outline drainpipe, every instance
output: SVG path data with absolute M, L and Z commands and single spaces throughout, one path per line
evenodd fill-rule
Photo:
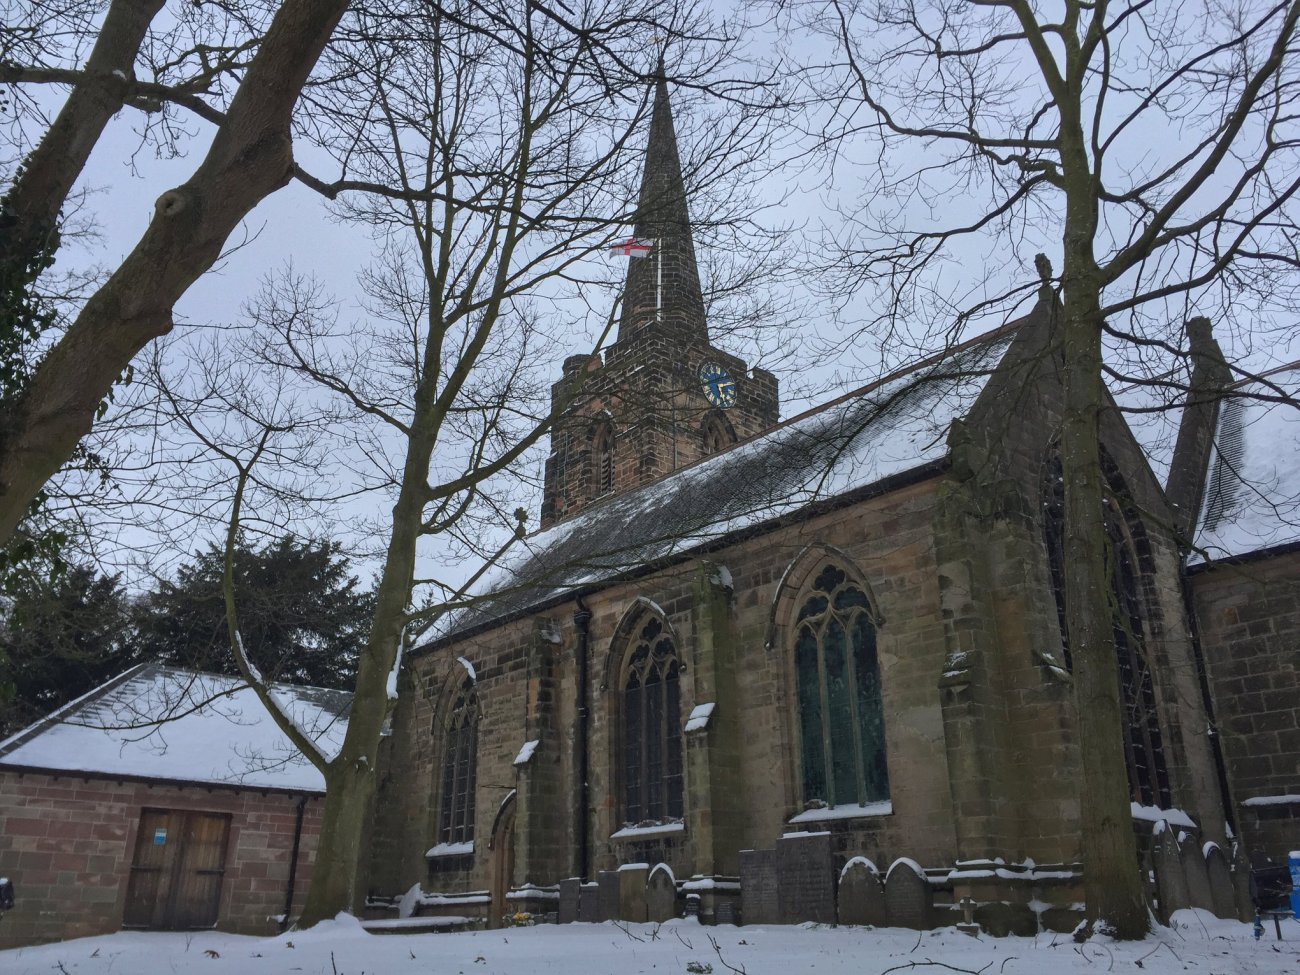
M 578 874 L 583 882 L 587 881 L 589 873 L 589 806 L 590 802 L 589 769 L 589 625 L 593 614 L 579 596 L 573 618 L 577 631 L 578 642 L 577 647 L 578 684 L 577 717 L 579 801 L 577 807 Z
M 280 924 L 280 932 L 283 933 L 289 925 L 295 891 L 295 884 L 303 826 L 305 809 L 309 797 L 303 796 L 298 799 L 296 810 L 296 822 L 289 868 L 283 915 Z

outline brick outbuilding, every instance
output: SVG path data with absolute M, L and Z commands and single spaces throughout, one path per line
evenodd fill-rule
M 0 745 L 0 874 L 14 881 L 18 903 L 0 921 L 0 948 L 113 932 L 122 927 L 182 929 L 213 927 L 246 934 L 272 934 L 301 907 L 311 876 L 325 791 L 321 776 L 284 738 L 249 689 L 236 679 L 147 664 L 127 672 Z M 314 688 L 278 687 L 298 721 L 326 747 L 341 738 L 350 697 L 345 693 Z

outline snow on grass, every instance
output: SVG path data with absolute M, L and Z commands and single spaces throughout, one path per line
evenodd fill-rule
M 1116 943 L 1100 937 L 1077 946 L 1068 935 L 1042 934 L 1035 938 L 971 938 L 950 928 L 932 932 L 808 925 L 704 928 L 692 920 L 659 925 L 574 924 L 475 932 L 372 935 L 346 915 L 308 931 L 261 939 L 213 932 L 181 933 L 128 932 L 0 953 L 0 971 L 8 975 L 45 975 L 62 970 L 71 975 L 173 975 L 178 972 L 215 975 L 533 975 L 684 975 L 690 962 L 724 975 L 729 965 L 753 975 L 880 975 L 889 970 L 908 970 L 915 975 L 982 972 L 986 975 L 1099 975 L 1103 973 L 1272 975 L 1300 970 L 1300 922 L 1283 922 L 1284 941 L 1253 940 L 1250 925 L 1217 920 L 1205 912 L 1186 911 L 1176 914 L 1177 929 L 1162 929 L 1141 943 Z M 715 939 L 726 966 L 709 942 Z

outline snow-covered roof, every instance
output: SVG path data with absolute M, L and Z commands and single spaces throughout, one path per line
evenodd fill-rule
M 1295 404 L 1300 398 L 1300 367 L 1292 365 L 1263 377 L 1265 382 L 1236 386 L 1222 403 L 1198 527 L 1193 562 L 1203 561 L 1202 551 L 1211 559 L 1235 557 L 1300 541 L 1300 409 Z M 1277 402 L 1282 393 L 1291 397 L 1292 402 Z
M 946 457 L 946 436 L 952 420 L 966 416 L 1008 348 L 1018 322 L 780 425 L 765 434 L 648 484 L 587 508 L 574 517 L 524 539 L 481 581 L 476 594 L 488 597 L 453 617 L 444 635 L 460 633 L 525 612 L 557 597 L 685 555 L 729 535 L 798 513 L 812 504 L 866 489 Z
M 150 663 L 137 666 L 0 743 L 0 769 L 13 768 L 285 790 L 324 792 L 324 779 L 280 731 L 256 695 L 241 679 L 192 671 Z M 336 754 L 342 742 L 352 695 L 346 691 L 278 684 L 272 690 L 300 728 L 316 740 L 327 755 Z

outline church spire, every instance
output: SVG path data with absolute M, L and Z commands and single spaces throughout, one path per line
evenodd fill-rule
M 662 55 L 656 73 L 654 103 L 634 231 L 636 239 L 655 244 L 648 257 L 629 260 L 618 340 L 624 345 L 644 335 L 655 335 L 707 345 L 708 340 L 700 280 L 697 267 L 687 201 Z

